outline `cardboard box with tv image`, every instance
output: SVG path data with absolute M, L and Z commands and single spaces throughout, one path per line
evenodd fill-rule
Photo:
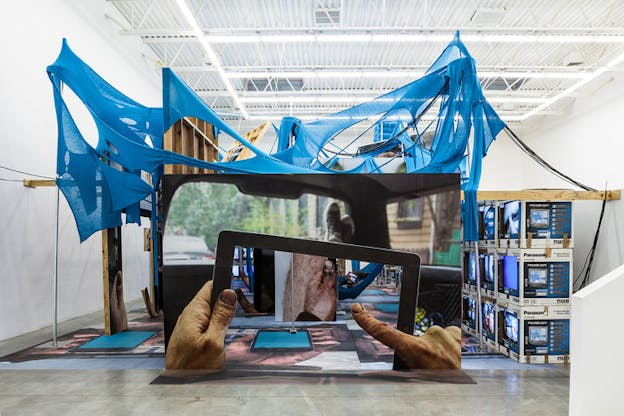
M 498 335 L 500 352 L 522 363 L 569 363 L 570 329 L 570 306 L 526 306 L 522 307 L 509 303 L 498 303 Z
M 558 201 L 554 202 L 542 201 L 515 201 L 500 202 L 498 215 L 499 247 L 504 248 L 573 248 L 574 244 L 573 239 L 572 203 L 568 201 Z
M 198 295 L 211 294 L 211 310 L 222 315 L 223 302 L 232 307 L 234 316 L 222 323 L 224 344 L 223 350 L 212 351 L 222 356 L 225 368 L 297 370 L 306 371 L 355 371 L 432 368 L 437 369 L 460 368 L 460 338 L 462 277 L 460 264 L 459 177 L 454 174 L 356 174 L 334 175 L 165 175 L 162 186 L 162 203 L 164 216 L 163 253 L 170 252 L 167 242 L 185 237 L 201 238 L 215 258 L 199 262 L 163 259 L 160 277 L 159 294 L 164 313 L 167 362 L 182 368 L 195 368 L 181 360 L 169 360 L 170 350 L 180 355 L 184 349 L 180 332 Z M 228 288 L 234 291 L 236 300 L 232 306 Z
M 523 305 L 568 305 L 572 294 L 573 274 L 573 249 L 508 249 L 498 251 L 498 300 L 507 301 Z

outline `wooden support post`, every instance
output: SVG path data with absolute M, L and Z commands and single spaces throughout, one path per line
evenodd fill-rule
M 104 320 L 104 329 L 105 335 L 111 335 L 110 312 L 110 298 L 109 275 L 108 241 L 109 230 L 105 228 L 102 232 L 102 256 L 103 272 L 102 276 L 103 288 Z
M 174 125 L 170 129 L 165 132 L 163 140 L 163 147 L 165 150 L 174 151 L 173 142 L 173 133 L 175 129 Z M 164 167 L 164 173 L 167 174 L 173 174 L 174 172 L 174 166 L 170 164 L 166 164 Z
M 119 330 L 111 321 L 111 307 L 110 296 L 113 289 L 114 278 L 117 272 L 122 270 L 122 254 L 121 227 L 102 230 L 102 237 L 103 285 L 104 312 L 105 328 L 105 334 L 110 335 L 115 334 Z
M 173 151 L 180 154 L 183 154 L 182 126 L 181 122 L 177 122 L 172 126 L 173 132 Z M 173 171 L 174 174 L 179 174 L 183 173 L 181 165 L 175 165 Z

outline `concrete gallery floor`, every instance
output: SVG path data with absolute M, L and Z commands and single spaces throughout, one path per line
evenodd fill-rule
M 404 380 L 377 378 L 343 377 L 321 371 L 307 376 L 277 372 L 251 376 L 223 377 L 183 384 L 159 384 L 164 359 L 162 355 L 140 356 L 122 356 L 100 356 L 57 358 L 19 362 L 0 361 L 0 415 L 120 415 L 124 414 L 151 415 L 194 414 L 289 415 L 373 414 L 472 415 L 492 414 L 499 415 L 566 415 L 568 411 L 569 369 L 555 365 L 520 365 L 505 357 L 473 355 L 463 356 L 463 382 L 425 377 Z M 0 358 L 50 339 L 49 328 L 0 342 Z M 63 323 L 60 327 L 60 334 L 101 325 L 101 314 L 97 313 Z M 128 307 L 140 307 L 138 303 Z

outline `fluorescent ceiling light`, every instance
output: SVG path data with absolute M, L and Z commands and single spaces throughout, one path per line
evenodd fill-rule
M 250 115 L 248 119 L 258 121 L 281 121 L 284 115 L 273 113 L 256 113 Z M 302 121 L 312 121 L 329 116 L 331 113 L 320 115 L 294 115 Z M 500 115 L 501 119 L 504 121 L 520 121 L 522 116 L 510 115 Z M 410 117 L 391 116 L 385 119 L 388 121 L 395 121 L 399 120 L 408 121 L 412 121 Z M 419 121 L 426 122 L 436 120 L 438 117 L 430 116 L 423 116 Z M 350 120 L 350 117 L 334 117 L 335 120 Z
M 602 67 L 591 73 L 586 74 L 584 78 L 562 92 L 551 98 L 537 107 L 526 113 L 522 116 L 522 120 L 525 120 L 541 112 L 558 101 L 570 95 L 577 90 L 588 83 L 597 78 L 601 75 L 611 70 L 616 66 L 623 62 L 624 62 L 624 53 L 622 53 Z
M 303 94 L 286 96 L 277 96 L 266 94 L 265 96 L 243 97 L 239 98 L 242 102 L 250 104 L 299 103 L 341 103 L 364 102 L 375 99 L 378 96 L 363 96 L 359 95 L 355 96 L 344 95 L 326 96 L 304 95 Z M 497 97 L 485 97 L 491 103 L 503 103 L 507 102 L 522 103 L 542 103 L 547 101 L 547 98 L 535 97 L 495 96 Z M 386 99 L 390 101 L 395 100 Z
M 196 37 L 205 50 L 212 65 L 221 78 L 227 90 L 230 94 L 241 113 L 244 118 L 248 118 L 249 114 L 247 112 L 245 107 L 240 100 L 237 93 L 234 89 L 221 64 L 220 60 L 214 51 L 209 42 L 204 35 L 197 22 L 184 0 L 176 0 L 177 5 L 187 21 L 187 23 L 191 26 Z
M 408 42 L 414 43 L 421 42 L 449 42 L 453 37 L 454 33 L 360 33 L 346 32 L 342 33 L 327 33 L 305 34 L 288 33 L 272 34 L 253 34 L 205 35 L 207 41 L 211 43 L 229 44 L 252 43 L 356 43 L 381 42 L 397 42 L 401 43 Z M 471 34 L 461 34 L 461 39 L 466 42 L 483 43 L 524 43 L 528 44 L 541 43 L 624 43 L 624 36 L 618 35 L 597 34 L 593 35 L 554 34 Z
M 350 71 L 260 71 L 238 72 L 227 72 L 226 76 L 231 79 L 278 78 L 328 79 L 338 78 L 406 78 L 415 80 L 423 76 L 425 72 L 419 71 L 394 71 L 382 70 L 372 71 L 352 70 Z M 479 78 L 503 78 L 550 79 L 583 79 L 588 73 L 578 72 L 523 72 L 485 71 L 476 73 Z

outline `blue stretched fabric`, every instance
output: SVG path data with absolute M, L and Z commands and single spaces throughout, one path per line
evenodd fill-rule
M 402 155 L 407 173 L 462 173 L 461 186 L 467 194 L 463 212 L 465 241 L 478 239 L 476 199 L 482 160 L 489 146 L 505 125 L 485 99 L 476 72 L 476 64 L 457 35 L 421 78 L 375 99 L 313 121 L 305 122 L 295 117 L 285 117 L 279 127 L 275 152 L 269 154 L 252 145 L 226 123 L 169 68 L 163 69 L 163 108 L 146 107 L 124 95 L 108 83 L 71 51 L 65 39 L 57 60 L 46 69 L 52 83 L 58 128 L 57 182 L 72 209 L 82 242 L 97 230 L 120 225 L 122 212 L 126 212 L 126 222 L 139 222 L 139 203 L 149 196 L 153 197 L 165 164 L 181 164 L 231 173 L 381 173 L 381 168 L 374 157 L 400 143 L 403 149 Z M 178 120 L 187 116 L 199 118 L 213 125 L 216 133 L 227 134 L 251 150 L 256 156 L 242 161 L 228 162 L 208 162 L 163 150 L 163 133 Z M 372 121 L 380 135 L 380 122 L 389 127 L 379 139 L 390 138 L 388 144 L 360 156 L 360 161 L 351 170 L 335 171 L 330 168 L 340 161 L 340 154 L 331 158 L 323 151 L 324 145 L 355 124 Z M 62 91 L 65 86 L 69 87 L 87 107 L 98 129 L 98 140 L 95 149 L 84 140 L 63 100 Z M 438 102 L 433 142 L 427 146 L 419 140 L 412 140 L 396 117 L 413 121 L 407 123 L 414 126 L 425 114 L 430 113 L 434 102 Z M 467 149 L 471 149 L 469 170 L 467 168 Z M 468 142 L 472 136 L 472 147 Z
M 177 121 L 186 116 L 195 117 L 205 121 L 213 125 L 221 131 L 226 133 L 238 141 L 243 144 L 259 157 L 267 157 L 269 156 L 247 141 L 216 115 L 216 113 L 202 101 L 200 97 L 189 87 L 169 68 L 163 68 L 162 72 L 163 92 L 164 132 L 168 129 Z
M 58 128 L 57 183 L 71 208 L 82 242 L 98 230 L 119 226 L 122 222 L 122 213 L 126 212 L 126 222 L 140 223 L 139 203 L 154 192 L 165 164 L 180 164 L 232 173 L 309 173 L 309 170 L 289 165 L 253 147 L 228 126 L 185 85 L 169 70 L 162 72 L 165 84 L 165 109 L 146 107 L 127 97 L 105 81 L 75 54 L 64 40 L 57 60 L 46 69 L 52 84 Z M 227 133 L 256 152 L 257 157 L 239 162 L 213 163 L 200 160 L 161 149 L 164 129 L 182 117 L 182 115 L 199 117 L 213 124 L 220 130 Z M 62 93 L 63 87 L 69 87 L 84 104 L 93 118 L 98 132 L 98 142 L 94 148 L 86 141 L 78 129 L 63 99 Z M 141 178 L 142 171 L 151 176 L 151 184 Z
M 344 276 L 339 276 L 338 281 L 338 296 L 339 300 L 352 299 L 356 298 L 370 285 L 383 269 L 384 264 L 370 263 L 362 269 L 361 272 L 367 273 L 366 277 L 351 288 L 342 285 L 345 281 Z

